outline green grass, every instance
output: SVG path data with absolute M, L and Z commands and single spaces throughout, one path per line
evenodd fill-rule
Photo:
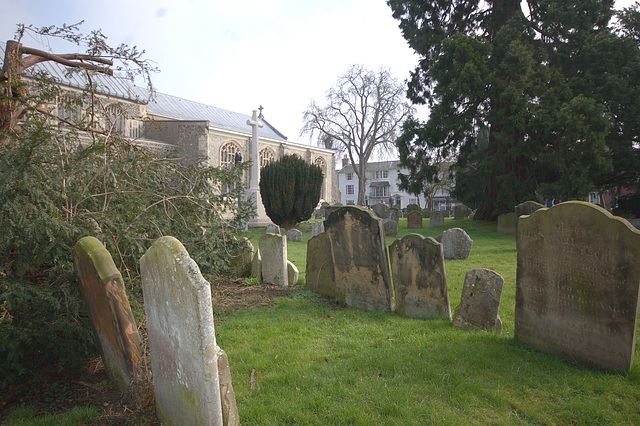
M 72 426 L 87 424 L 94 424 L 102 418 L 102 413 L 94 407 L 75 407 L 68 411 L 59 415 L 55 415 L 39 416 L 35 407 L 31 406 L 25 406 L 12 409 L 3 424 L 9 426 L 63 426 L 67 425 Z
M 427 219 L 422 230 L 406 230 L 406 220 L 401 220 L 399 238 L 411 231 L 434 237 L 447 228 L 460 227 L 466 230 L 474 241 L 470 258 L 466 260 L 447 260 L 446 264 L 452 310 L 459 304 L 464 276 L 469 269 L 483 267 L 495 270 L 505 278 L 500 313 L 504 326 L 503 334 L 461 331 L 447 321 L 410 319 L 391 314 L 377 314 L 352 309 L 336 310 L 309 291 L 303 290 L 286 299 L 280 299 L 275 307 L 232 312 L 217 325 L 218 344 L 228 352 L 242 425 L 295 424 L 398 424 L 640 424 L 640 368 L 637 360 L 629 373 L 621 375 L 580 367 L 536 351 L 513 340 L 516 258 L 515 237 L 496 234 L 496 224 L 447 220 L 444 228 L 429 229 Z M 299 243 L 289 243 L 289 258 L 303 271 L 306 256 Z M 253 230 L 252 241 L 256 247 L 261 230 Z M 251 370 L 255 372 L 256 389 L 250 389 Z M 304 249 L 310 235 L 305 231 Z M 396 239 L 389 237 L 388 245 Z

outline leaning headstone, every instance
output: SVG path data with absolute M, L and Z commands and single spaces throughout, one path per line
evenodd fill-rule
M 333 277 L 333 267 L 331 261 L 330 249 L 328 239 L 326 233 L 322 233 L 312 238 L 307 242 L 307 252 L 305 278 L 306 287 L 317 292 L 331 297 L 335 297 L 335 281 Z
M 383 220 L 383 224 L 386 236 L 397 236 L 398 233 L 399 223 L 392 219 L 388 218 L 387 218 Z
M 503 235 L 516 235 L 516 214 L 512 212 L 498 216 L 497 233 Z
M 224 426 L 240 426 L 239 418 L 235 394 L 232 383 L 232 378 L 228 358 L 225 351 L 218 346 L 216 346 L 216 351 L 218 359 L 217 363 L 219 379 L 221 400 L 222 420 Z
M 262 268 L 261 267 L 262 282 L 284 286 L 288 286 L 287 257 L 287 237 L 279 234 L 265 234 L 259 238 L 259 249 Z
M 520 216 L 529 215 L 538 210 L 545 207 L 543 204 L 538 203 L 534 201 L 527 201 L 522 203 L 515 206 L 515 224 L 516 236 L 517 234 L 518 224 L 518 220 Z
M 472 211 L 470 208 L 465 205 L 461 204 L 460 205 L 456 205 L 454 208 L 454 220 L 460 220 L 469 217 Z
M 431 319 L 444 319 L 451 320 L 451 315 L 444 258 L 442 246 L 430 237 L 424 237 L 418 234 L 409 234 L 401 239 L 395 241 L 389 248 L 389 254 L 394 283 L 396 311 L 400 315 L 414 318 Z
M 469 258 L 473 242 L 473 241 L 463 229 L 459 228 L 454 228 L 446 230 L 442 234 L 442 242 L 445 259 L 465 259 Z
M 296 285 L 298 281 L 299 277 L 299 271 L 295 264 L 294 265 L 291 261 L 287 261 L 287 265 L 288 283 L 290 285 Z
M 100 349 L 106 372 L 119 390 L 134 400 L 138 399 L 137 392 L 142 391 L 146 378 L 144 371 L 144 356 L 136 323 L 131 310 L 121 275 L 114 263 L 110 254 L 96 237 L 84 237 L 75 244 L 73 251 L 75 270 L 78 277 L 80 293 L 87 308 Z
M 431 211 L 430 216 L 430 228 L 439 227 L 444 227 L 444 211 Z
M 281 231 L 279 226 L 274 224 L 269 224 L 266 226 L 265 233 L 274 234 L 281 234 Z
M 386 204 L 382 203 L 376 203 L 371 207 L 373 211 L 379 218 L 383 219 L 387 218 L 387 212 L 388 208 Z
M 262 281 L 262 262 L 259 249 L 257 250 L 254 255 L 251 266 L 251 277 L 256 278 L 261 281 Z
M 191 258 L 181 243 L 175 238 L 166 236 L 157 240 L 140 260 L 140 264 L 144 302 L 158 417 L 163 424 L 186 424 L 223 425 L 217 354 L 210 285 L 202 276 L 197 265 Z
M 413 210 L 408 213 L 407 218 L 407 228 L 410 229 L 422 229 L 423 227 L 423 217 L 421 211 L 417 210 Z
M 453 320 L 453 326 L 464 329 L 495 331 L 498 333 L 502 333 L 502 322 L 498 314 L 504 280 L 500 275 L 493 271 L 488 269 L 479 268 L 468 271 L 465 277 L 460 304 L 455 309 Z
M 303 235 L 301 231 L 297 229 L 293 228 L 287 232 L 287 240 L 290 241 L 298 242 L 302 241 L 303 237 Z
M 316 221 L 318 222 L 313 222 L 311 225 L 311 233 L 312 237 L 314 237 L 324 232 L 324 221 Z
M 552 353 L 601 368 L 622 372 L 630 370 L 634 355 L 640 285 L 640 232 L 629 225 L 627 221 L 612 215 L 600 207 L 585 202 L 573 201 L 559 204 L 548 209 L 540 209 L 528 216 L 521 216 L 518 229 L 515 322 L 515 338 L 543 352 Z
M 336 299 L 348 306 L 375 312 L 388 312 L 393 311 L 393 289 L 391 283 L 386 243 L 382 220 L 378 218 L 370 211 L 354 206 L 346 206 L 332 213 L 325 222 L 325 232 L 328 236 L 336 286 Z

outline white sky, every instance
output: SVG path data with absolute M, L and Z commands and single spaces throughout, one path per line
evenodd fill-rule
M 314 100 L 323 105 L 325 93 L 352 64 L 362 64 L 373 70 L 387 66 L 396 78 L 405 81 L 419 60 L 405 42 L 385 0 L 129 0 L 0 0 L 0 43 L 13 38 L 17 23 L 32 24 L 36 26 L 71 24 L 84 20 L 83 32 L 100 28 L 112 46 L 124 43 L 146 50 L 146 57 L 154 61 L 161 72 L 151 77 L 158 91 L 249 115 L 262 104 L 266 119 L 291 140 L 309 144 L 308 138 L 299 137 L 304 109 Z M 22 43 L 33 48 L 44 48 L 39 40 L 25 38 Z M 620 8 L 633 4 L 634 0 L 616 0 L 616 6 Z

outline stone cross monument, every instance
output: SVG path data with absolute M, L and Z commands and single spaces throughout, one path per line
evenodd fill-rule
M 259 153 L 258 132 L 258 128 L 263 127 L 263 123 L 259 122 L 257 110 L 253 110 L 252 119 L 246 121 L 247 125 L 252 126 L 251 151 L 251 156 L 252 164 L 250 182 L 250 186 L 248 192 L 248 198 L 254 200 L 256 206 L 257 216 L 249 221 L 249 226 L 264 226 L 271 222 L 267 216 L 263 205 L 261 199 L 259 187 L 260 162 Z

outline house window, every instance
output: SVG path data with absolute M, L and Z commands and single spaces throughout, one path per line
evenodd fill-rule
M 349 195 L 353 195 L 354 193 L 354 185 L 347 185 L 346 188 L 346 194 Z
M 265 166 L 267 164 L 275 160 L 275 156 L 274 151 L 270 148 L 264 148 L 260 150 L 259 154 L 260 162 L 260 166 L 261 168 Z
M 409 204 L 418 204 L 418 199 L 416 198 L 410 198 L 409 200 Z
M 355 205 L 355 200 L 351 200 L 350 198 L 350 200 L 346 200 L 346 205 Z
M 376 171 L 374 177 L 375 175 L 375 179 L 384 179 L 388 178 L 388 171 L 384 170 L 386 171 Z
M 388 197 L 389 195 L 389 188 L 390 187 L 387 186 L 383 187 L 372 187 L 371 190 L 371 196 L 374 197 Z
M 346 180 L 353 180 L 353 173 L 347 173 L 346 176 Z

